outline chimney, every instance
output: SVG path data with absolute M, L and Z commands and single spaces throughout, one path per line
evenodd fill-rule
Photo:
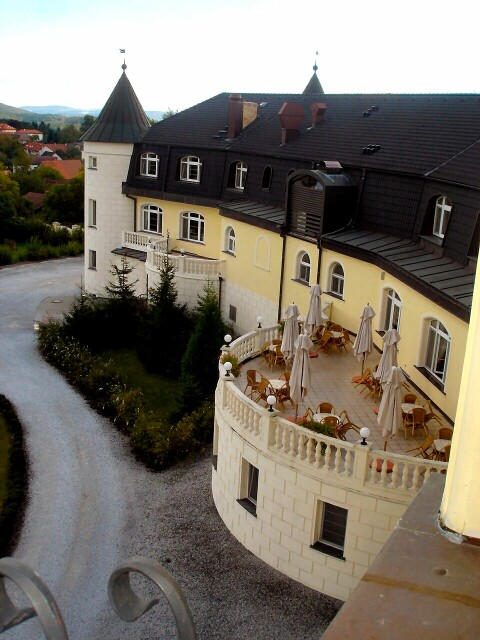
M 305 117 L 305 113 L 302 105 L 297 102 L 284 102 L 278 113 L 278 114 L 282 128 L 282 140 L 281 144 L 283 145 L 298 137 L 300 132 L 300 128 Z
M 312 129 L 317 125 L 324 120 L 325 114 L 327 108 L 327 104 L 323 103 L 316 102 L 311 104 L 312 122 Z
M 228 139 L 233 139 L 242 131 L 243 123 L 243 102 L 241 94 L 232 94 L 229 96 L 228 111 Z

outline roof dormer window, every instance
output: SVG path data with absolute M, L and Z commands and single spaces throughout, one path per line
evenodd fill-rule
M 246 182 L 248 167 L 246 163 L 240 161 L 235 164 L 235 177 L 234 188 L 241 190 L 244 190 Z
M 180 161 L 180 180 L 182 181 L 198 183 L 200 182 L 202 164 L 199 158 L 195 156 L 183 156 Z
M 435 206 L 433 226 L 433 235 L 443 239 L 445 235 L 448 223 L 452 208 L 452 205 L 445 195 L 437 198 Z
M 140 160 L 140 175 L 148 177 L 158 177 L 158 171 L 159 159 L 157 154 L 148 152 L 150 153 L 142 153 Z

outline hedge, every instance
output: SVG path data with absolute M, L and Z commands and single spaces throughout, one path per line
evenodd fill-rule
M 212 434 L 214 409 L 212 402 L 206 402 L 194 411 L 173 424 L 166 420 L 158 418 L 146 405 L 141 390 L 128 385 L 120 372 L 111 361 L 104 361 L 104 357 L 95 355 L 86 347 L 68 334 L 64 326 L 54 321 L 40 326 L 39 333 L 39 348 L 44 358 L 63 373 L 70 383 L 80 389 L 92 407 L 102 414 L 110 418 L 116 426 L 130 437 L 130 445 L 137 458 L 152 469 L 159 470 L 195 451 L 211 440 Z
M 24 447 L 23 430 L 15 411 L 13 407 L 6 397 L 0 394 L 0 413 L 4 418 L 11 440 L 8 469 L 7 488 L 7 495 L 0 513 L 0 557 L 8 556 L 13 552 L 19 530 L 23 521 L 27 492 L 27 457 Z

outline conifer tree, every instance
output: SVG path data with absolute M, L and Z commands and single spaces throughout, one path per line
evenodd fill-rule
M 212 287 L 208 286 L 199 301 L 194 329 L 191 335 L 181 363 L 181 379 L 183 388 L 182 407 L 184 412 L 193 410 L 205 399 L 213 394 L 218 378 L 218 359 L 224 335 L 228 329 L 222 318 L 217 295 Z
M 138 281 L 138 279 L 133 282 L 129 282 L 129 277 L 133 270 L 133 266 L 128 261 L 126 257 L 122 256 L 120 266 L 113 264 L 110 272 L 114 277 L 114 281 L 109 281 L 106 287 L 106 290 L 110 297 L 119 300 L 124 301 L 133 299 L 135 296 L 135 285 Z
M 160 268 L 159 283 L 149 291 L 149 311 L 145 319 L 142 335 L 138 350 L 140 358 L 148 370 L 174 377 L 178 377 L 180 372 L 180 364 L 184 346 L 187 340 L 190 327 L 190 321 L 185 306 L 177 304 L 177 292 L 174 281 L 175 275 L 175 266 L 165 257 Z

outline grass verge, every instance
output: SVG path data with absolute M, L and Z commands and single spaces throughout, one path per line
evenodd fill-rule
M 124 349 L 110 350 L 104 352 L 105 357 L 113 362 L 114 366 L 119 369 L 128 385 L 132 387 L 138 387 L 142 391 L 147 407 L 160 417 L 165 418 L 177 410 L 177 399 L 181 391 L 181 386 L 178 380 L 173 380 L 157 374 L 151 374 L 147 372 L 138 357 L 135 349 L 123 348 Z
M 18 532 L 22 523 L 27 491 L 27 461 L 24 446 L 22 427 L 12 406 L 5 396 L 0 395 L 0 557 L 10 555 L 14 548 Z

